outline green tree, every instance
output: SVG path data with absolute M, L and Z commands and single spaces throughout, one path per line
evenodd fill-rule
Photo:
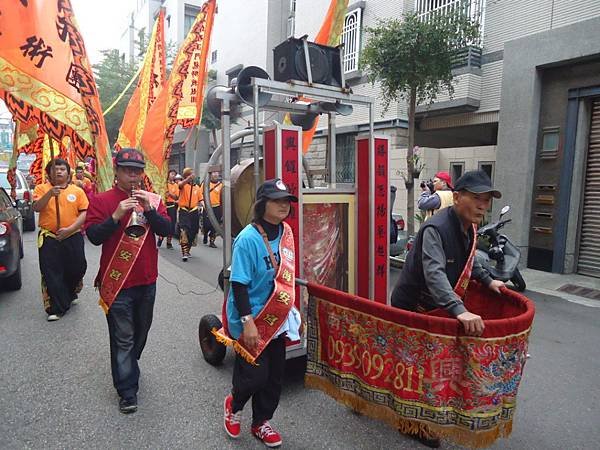
M 457 51 L 478 40 L 480 25 L 459 12 L 446 15 L 439 14 L 426 21 L 420 20 L 416 13 L 412 12 L 404 15 L 401 20 L 395 19 L 380 21 L 376 27 L 367 29 L 368 39 L 362 54 L 361 63 L 372 83 L 378 82 L 381 87 L 386 111 L 391 101 L 406 101 L 408 105 L 408 126 L 407 175 L 405 179 L 408 191 L 407 206 L 407 222 L 409 235 L 414 233 L 414 176 L 415 158 L 413 151 L 415 144 L 415 108 L 418 103 L 433 102 L 442 91 L 447 91 L 451 97 L 454 93 L 452 67 L 452 63 Z
M 132 64 L 121 57 L 117 49 L 110 49 L 101 51 L 103 56 L 101 61 L 93 66 L 101 104 L 104 109 L 108 108 L 117 98 L 135 74 L 137 69 L 137 64 Z M 123 97 L 109 114 L 104 116 L 109 141 L 111 146 L 115 144 L 123 117 L 130 98 L 137 84 L 134 81 Z

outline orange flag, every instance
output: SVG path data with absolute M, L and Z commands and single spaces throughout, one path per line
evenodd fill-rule
M 98 166 L 98 181 L 101 188 L 106 189 L 112 185 L 112 161 L 97 89 L 82 37 L 79 32 L 69 0 L 17 0 L 4 2 L 0 8 L 0 96 L 5 102 L 14 119 L 22 123 L 36 122 L 48 136 L 60 142 L 67 135 L 70 139 L 70 144 L 78 159 L 82 160 L 87 156 L 95 156 Z
M 343 28 L 346 13 L 348 5 L 348 0 L 331 0 L 331 2 L 324 20 L 314 42 L 318 44 L 330 46 L 336 46 L 340 44 L 340 39 Z M 319 117 L 318 115 L 313 126 L 310 130 L 303 132 L 303 152 L 305 155 L 311 144 L 318 125 Z M 286 115 L 286 122 L 291 123 L 289 119 L 289 115 Z
M 164 8 L 161 8 L 159 15 L 156 20 L 143 63 L 137 86 L 128 104 L 119 132 L 117 143 L 120 148 L 127 147 L 139 148 L 148 112 L 166 82 L 166 52 L 164 32 Z
M 141 146 L 146 156 L 146 173 L 153 183 L 152 189 L 158 194 L 163 195 L 166 189 L 167 164 L 171 149 L 174 131 L 177 125 L 188 127 L 198 123 L 202 113 L 202 107 L 207 74 L 206 68 L 207 58 L 215 12 L 216 0 L 208 0 L 202 7 L 178 52 L 168 81 L 149 111 L 141 140 Z M 154 186 L 154 179 L 158 184 Z

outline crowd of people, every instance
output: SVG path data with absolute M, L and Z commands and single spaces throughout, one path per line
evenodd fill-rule
M 96 194 L 92 172 L 84 165 L 78 165 L 72 175 L 68 161 L 56 158 L 45 168 L 48 181 L 34 188 L 34 210 L 40 213 L 38 247 L 44 304 L 49 322 L 60 319 L 77 299 L 87 267 L 84 251 L 84 233 L 93 245 L 102 246 L 99 271 L 93 284 L 100 292 L 100 304 L 107 315 L 113 384 L 119 396 L 119 409 L 123 414 L 137 411 L 137 395 L 140 372 L 138 364 L 152 323 L 158 273 L 158 250 L 166 237 L 168 248 L 173 248 L 172 237 L 179 235 L 183 261 L 187 261 L 200 229 L 200 217 L 204 218 L 204 243 L 214 247 L 216 232 L 203 213 L 204 191 L 191 168 L 185 168 L 180 176 L 174 169 L 168 173 L 168 188 L 164 197 L 140 189 L 145 166 L 144 156 L 136 149 L 123 149 L 114 157 L 115 183 L 111 190 Z M 285 295 L 273 288 L 294 279 L 293 231 L 284 221 L 297 199 L 280 179 L 266 180 L 257 191 L 253 222 L 243 229 L 234 242 L 230 277 L 231 287 L 226 304 L 227 330 L 237 352 L 231 391 L 224 399 L 224 428 L 231 438 L 240 436 L 241 411 L 247 402 L 252 402 L 252 434 L 270 447 L 281 445 L 281 436 L 269 423 L 279 403 L 285 358 L 285 340 L 299 340 L 302 328 L 300 315 L 294 306 L 294 288 Z M 493 279 L 474 259 L 474 225 L 480 223 L 493 199 L 501 196 L 483 171 L 466 172 L 452 187 L 447 173 L 438 173 L 420 200 L 433 212 L 420 230 L 390 300 L 394 307 L 420 312 L 442 307 L 459 320 L 468 335 L 481 336 L 485 325 L 482 318 L 466 310 L 459 288 L 471 278 L 479 280 L 492 291 L 500 293 L 504 283 Z M 212 172 L 208 190 L 213 211 L 220 218 L 220 193 L 222 185 L 217 172 Z M 425 429 L 411 436 L 430 447 L 439 447 L 439 437 Z M 266 310 L 272 323 L 283 324 L 266 334 L 264 325 L 254 323 Z M 129 229 L 134 221 L 143 234 L 132 234 Z

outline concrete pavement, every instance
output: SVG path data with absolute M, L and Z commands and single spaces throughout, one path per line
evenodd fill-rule
M 91 286 L 97 270 L 99 250 L 88 243 L 86 248 L 89 266 L 81 303 L 58 322 L 46 323 L 39 293 L 39 276 L 34 232 L 25 235 L 24 286 L 20 292 L 0 294 L 0 447 L 8 449 L 135 448 L 261 449 L 265 447 L 249 435 L 250 407 L 244 413 L 244 432 L 238 443 L 227 439 L 222 429 L 222 401 L 230 386 L 233 356 L 229 353 L 222 367 L 212 367 L 203 360 L 198 346 L 197 327 L 202 314 L 220 312 L 222 294 L 214 288 L 220 264 L 220 251 L 203 247 L 192 250 L 194 257 L 187 263 L 181 263 L 179 252 L 162 249 L 154 322 L 141 363 L 140 410 L 126 417 L 118 412 L 117 397 L 111 384 L 107 327 L 102 311 L 96 304 L 97 294 Z M 597 387 L 600 356 L 600 309 L 532 293 L 538 311 L 530 341 L 530 359 L 524 372 L 512 437 L 496 442 L 495 449 L 573 449 L 596 448 L 600 438 L 600 392 Z M 322 393 L 305 389 L 298 364 L 290 364 L 281 404 L 272 423 L 282 432 L 285 449 L 405 449 L 422 448 L 380 422 L 354 414 Z M 443 449 L 458 448 L 444 443 Z

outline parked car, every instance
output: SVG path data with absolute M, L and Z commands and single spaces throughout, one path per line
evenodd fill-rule
M 16 170 L 16 203 L 23 219 L 23 231 L 35 231 L 35 214 L 32 207 L 33 201 L 33 193 L 25 177 L 21 171 Z M 7 178 L 7 172 L 8 168 L 4 167 L 0 169 L 0 186 L 10 193 L 11 187 Z
M 4 188 L 0 188 L 0 287 L 9 290 L 19 290 L 22 284 L 21 277 L 21 259 L 23 255 L 22 227 L 23 223 L 21 214 Z

